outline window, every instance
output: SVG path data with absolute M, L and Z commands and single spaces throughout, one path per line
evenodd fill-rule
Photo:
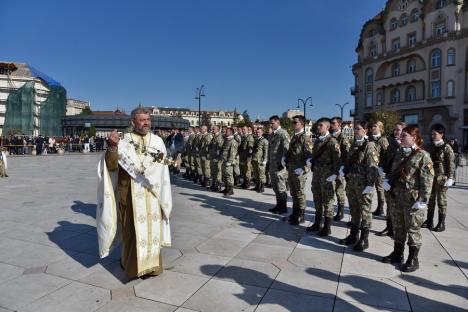
M 447 83 L 447 89 L 446 96 L 449 97 L 454 97 L 455 95 L 455 84 L 453 80 L 449 80 Z
M 412 10 L 410 14 L 410 21 L 413 23 L 418 21 L 419 19 L 419 14 L 420 14 L 418 9 L 416 8 Z
M 408 46 L 415 46 L 416 44 L 416 33 L 410 33 L 412 34 L 408 34 Z
M 419 116 L 416 114 L 412 115 L 405 115 L 403 119 L 404 119 L 404 122 L 408 125 L 417 125 L 419 121 Z
M 392 104 L 397 103 L 401 102 L 400 101 L 400 91 L 397 87 L 396 89 L 393 89 L 391 93 L 391 102 Z
M 441 66 L 441 51 L 438 49 L 437 49 L 433 51 L 431 55 L 431 68 L 436 68 Z
M 408 22 L 408 18 L 406 14 L 402 14 L 400 18 L 400 22 L 401 26 L 406 26 Z
M 378 92 L 376 96 L 376 104 L 379 105 L 383 105 L 383 94 L 380 92 Z
M 441 96 L 440 89 L 440 80 L 436 81 L 431 82 L 431 97 L 433 98 L 437 98 Z
M 369 32 L 369 37 L 372 37 L 376 35 L 376 30 L 375 29 L 371 29 Z
M 411 102 L 416 100 L 416 91 L 415 87 L 411 86 L 409 86 L 406 91 L 406 100 L 407 102 Z
M 445 22 L 441 22 L 443 23 L 439 23 L 434 26 L 434 35 L 437 36 L 443 35 L 446 31 Z
M 392 18 L 390 24 L 390 30 L 395 30 L 397 28 L 398 24 L 398 22 L 396 18 Z
M 455 60 L 456 54 L 455 49 L 451 48 L 450 48 L 447 53 L 447 65 L 455 65 Z
M 412 73 L 416 72 L 416 64 L 415 60 L 412 59 L 408 61 L 407 66 L 407 73 Z
M 376 48 L 375 44 L 371 44 L 369 48 L 369 51 L 368 55 L 369 57 L 373 57 L 377 55 L 377 46 Z
M 395 51 L 399 50 L 400 48 L 400 39 L 398 38 L 393 40 L 392 41 L 392 50 Z
M 366 70 L 366 83 L 368 84 L 372 84 L 373 82 L 373 70 L 370 68 Z
M 400 65 L 397 63 L 396 63 L 392 65 L 392 77 L 395 77 L 400 75 Z
M 373 105 L 373 97 L 372 92 L 368 92 L 366 96 L 366 107 L 372 107 Z
M 446 0 L 437 0 L 436 7 L 438 9 L 439 9 L 443 8 L 446 4 Z

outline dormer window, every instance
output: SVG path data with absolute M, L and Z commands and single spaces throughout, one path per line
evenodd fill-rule
M 408 18 L 406 14 L 402 14 L 400 18 L 401 27 L 402 26 L 406 26 L 408 22 Z
M 390 30 L 395 30 L 398 26 L 398 22 L 396 18 L 392 18 L 390 24 Z
M 412 10 L 410 14 L 410 21 L 413 23 L 418 21 L 419 20 L 419 16 L 420 14 L 418 9 L 416 8 Z
M 437 0 L 436 7 L 438 9 L 442 9 L 446 4 L 446 0 Z

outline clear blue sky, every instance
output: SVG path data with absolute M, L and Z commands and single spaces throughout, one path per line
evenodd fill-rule
M 66 88 L 70 97 L 91 101 L 93 110 L 110 110 L 119 106 L 128 111 L 139 104 L 191 108 L 198 108 L 194 97 L 196 87 L 204 83 L 207 91 L 201 107 L 208 109 L 228 109 L 247 110 L 252 118 L 266 118 L 296 106 L 298 97 L 313 97 L 314 107 L 308 109 L 308 117 L 330 116 L 340 113 L 335 103 L 354 102 L 348 91 L 354 81 L 350 66 L 356 61 L 355 49 L 362 25 L 384 7 L 385 0 L 349 0 L 329 1 L 307 0 L 133 0 L 83 0 L 75 1 L 53 0 L 34 1 L 0 0 L 0 60 L 26 62 L 62 83 Z M 346 117 L 352 105 L 346 107 Z

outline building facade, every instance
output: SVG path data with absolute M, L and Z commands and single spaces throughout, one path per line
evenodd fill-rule
M 85 101 L 76 99 L 67 99 L 66 116 L 70 116 L 77 115 L 81 114 L 85 108 L 90 108 L 90 104 L 89 101 Z
M 225 111 L 221 110 L 217 111 L 207 111 L 201 110 L 201 123 L 209 125 L 230 126 L 243 119 L 242 115 L 234 111 Z M 190 122 L 190 126 L 199 126 L 199 114 L 198 110 L 193 110 L 182 108 L 156 107 L 151 107 L 153 115 L 180 117 Z
M 468 143 L 468 132 L 466 128 L 468 118 L 468 6 L 461 0 L 388 0 L 384 10 L 363 25 L 357 49 L 358 62 L 352 66 L 355 79 L 355 86 L 351 88 L 351 93 L 355 98 L 355 107 L 350 114 L 358 120 L 367 119 L 375 111 L 381 109 L 398 111 L 402 120 L 409 124 L 417 124 L 425 138 L 429 138 L 431 125 L 442 124 L 447 128 L 447 137 L 456 138 L 465 145 Z

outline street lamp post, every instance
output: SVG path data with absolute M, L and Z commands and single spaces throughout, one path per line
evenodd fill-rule
M 201 97 L 205 96 L 204 91 L 204 85 L 201 85 L 201 87 L 197 88 L 197 94 L 195 98 L 197 101 L 198 99 L 198 116 L 199 122 L 198 126 L 201 126 Z
M 308 106 L 312 107 L 313 106 L 312 101 L 312 97 L 309 97 L 305 99 L 305 100 L 301 98 L 298 98 L 298 103 L 297 108 L 300 108 L 300 103 L 304 104 L 303 105 L 304 114 L 304 118 L 306 121 L 306 106 L 308 101 L 310 100 L 310 105 Z
M 334 104 L 339 107 L 341 112 L 341 118 L 343 121 L 343 111 L 345 106 L 349 104 L 349 102 L 347 102 L 343 104 Z

